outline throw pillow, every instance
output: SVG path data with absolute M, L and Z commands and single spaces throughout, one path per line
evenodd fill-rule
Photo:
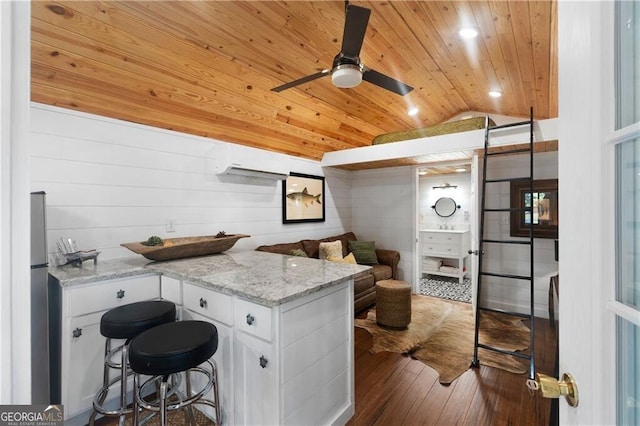
M 308 256 L 304 250 L 300 249 L 294 249 L 290 251 L 290 255 L 294 256 L 303 257 L 308 257 Z
M 319 248 L 319 259 L 327 259 L 330 257 L 338 257 L 342 258 L 342 245 L 341 241 L 337 240 L 337 241 L 328 242 L 324 242 L 320 243 Z
M 373 264 L 377 264 L 378 262 L 375 250 L 375 241 L 349 241 L 349 250 L 353 253 L 358 264 L 365 264 L 369 265 Z
M 327 260 L 340 263 L 351 264 L 357 264 L 356 260 L 353 254 L 354 253 L 349 253 L 348 255 L 343 258 L 341 257 L 329 257 Z

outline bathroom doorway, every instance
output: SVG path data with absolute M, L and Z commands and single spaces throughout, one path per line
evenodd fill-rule
M 443 165 L 425 165 L 417 168 L 417 235 L 417 280 L 420 294 L 447 299 L 473 303 L 475 298 L 474 273 L 477 257 L 468 253 L 476 247 L 475 236 L 477 228 L 477 159 Z

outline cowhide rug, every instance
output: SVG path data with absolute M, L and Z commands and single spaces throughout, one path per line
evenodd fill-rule
M 372 353 L 384 351 L 406 354 L 425 363 L 439 373 L 440 384 L 449 384 L 468 369 L 473 358 L 474 342 L 474 319 L 471 304 L 442 299 L 428 296 L 412 295 L 412 318 L 407 330 L 390 330 L 377 325 L 375 307 L 368 312 L 366 319 L 355 319 L 355 326 L 366 329 L 373 337 Z M 502 314 L 482 312 L 481 327 L 479 337 L 480 343 L 511 351 L 520 351 L 529 348 L 530 330 L 523 323 L 521 318 Z M 480 348 L 478 356 L 481 365 L 496 367 L 515 373 L 525 373 L 528 369 L 526 363 L 513 356 L 501 354 Z

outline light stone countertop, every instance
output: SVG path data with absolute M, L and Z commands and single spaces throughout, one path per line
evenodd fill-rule
M 228 294 L 236 295 L 265 306 L 276 306 L 321 290 L 370 270 L 370 266 L 360 265 L 350 265 L 314 259 L 254 251 L 243 251 L 162 262 L 151 262 L 145 259 L 125 259 L 117 261 L 108 261 L 94 265 L 91 261 L 80 267 L 66 267 L 49 268 L 49 273 L 58 280 L 61 286 L 67 286 L 153 273 L 158 273 Z

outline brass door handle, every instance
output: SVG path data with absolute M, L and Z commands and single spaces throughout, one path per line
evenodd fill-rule
M 573 407 L 577 407 L 579 403 L 579 398 L 577 384 L 572 376 L 568 373 L 564 373 L 561 380 L 537 372 L 535 381 L 531 379 L 527 380 L 527 384 L 528 388 L 534 391 L 540 391 L 543 398 L 560 398 L 560 396 L 564 396 L 569 406 Z

